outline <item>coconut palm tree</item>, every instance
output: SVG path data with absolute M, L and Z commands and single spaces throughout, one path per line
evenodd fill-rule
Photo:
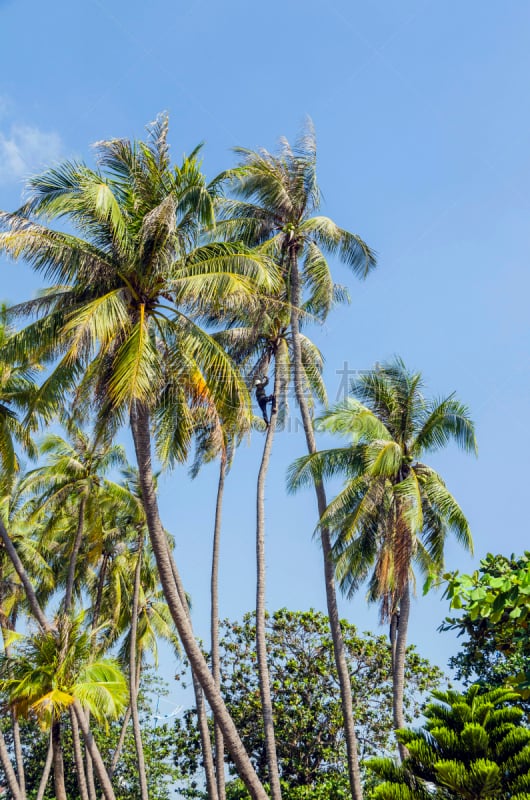
M 212 224 L 215 185 L 207 185 L 200 171 L 196 151 L 175 168 L 170 164 L 166 117 L 151 126 L 147 143 L 114 140 L 100 143 L 97 148 L 98 169 L 67 162 L 29 181 L 30 199 L 18 213 L 1 215 L 4 232 L 0 234 L 0 252 L 27 259 L 54 284 L 44 295 L 17 308 L 12 313 L 34 313 L 38 318 L 10 340 L 7 357 L 30 352 L 56 364 L 40 390 L 36 404 L 43 414 L 75 390 L 75 402 L 82 408 L 95 407 L 101 425 L 114 429 L 129 419 L 138 465 L 147 524 L 166 599 L 193 670 L 205 692 L 238 770 L 254 798 L 266 797 L 193 634 L 183 592 L 178 589 L 178 577 L 159 514 L 151 460 L 152 434 L 174 429 L 173 449 L 184 455 L 192 434 L 186 410 L 190 396 L 200 397 L 205 385 L 221 412 L 228 405 L 248 414 L 248 393 L 230 359 L 198 322 L 224 308 L 253 303 L 260 288 L 271 288 L 277 278 L 273 269 L 241 245 L 211 243 L 200 245 L 198 239 L 203 223 Z M 59 218 L 67 219 L 79 235 L 66 234 L 40 223 Z
M 211 641 L 210 654 L 212 675 L 216 686 L 220 691 L 221 681 L 221 672 L 219 642 L 219 564 L 221 547 L 222 517 L 225 482 L 232 465 L 236 449 L 248 428 L 250 420 L 245 418 L 220 419 L 213 404 L 210 408 L 199 408 L 195 426 L 195 457 L 190 470 L 191 477 L 195 479 L 203 466 L 219 458 L 219 474 L 216 493 L 210 584 L 210 637 Z M 214 720 L 215 772 L 218 800 L 226 800 L 224 755 L 224 742 L 222 732 L 218 724 Z M 199 721 L 201 736 L 204 729 L 204 721 Z
M 320 523 L 334 533 L 333 551 L 338 579 L 343 591 L 350 597 L 369 576 L 368 600 L 380 603 L 382 620 L 390 622 L 394 698 L 394 725 L 396 729 L 404 728 L 403 701 L 404 664 L 409 618 L 412 568 L 415 563 L 426 576 L 439 575 L 443 569 L 444 542 L 450 531 L 468 550 L 472 550 L 472 540 L 467 520 L 439 474 L 422 461 L 424 454 L 438 449 L 453 441 L 467 452 L 477 452 L 474 428 L 467 409 L 452 395 L 440 400 L 427 401 L 422 394 L 423 384 L 421 374 L 408 371 L 402 360 L 397 359 L 358 377 L 352 382 L 351 397 L 322 416 L 317 424 L 324 431 L 348 437 L 350 441 L 345 447 L 319 452 L 298 460 L 290 469 L 289 484 L 291 489 L 331 475 L 343 475 L 346 479 L 345 487 L 323 513 Z M 401 756 L 406 753 L 400 745 Z
M 0 516 L 0 536 L 4 547 L 20 578 L 33 614 L 43 628 L 47 624 L 31 582 L 25 570 L 16 548 L 10 538 L 6 528 L 6 502 L 9 509 L 11 496 L 19 467 L 19 458 L 15 450 L 19 448 L 31 458 L 36 457 L 37 451 L 30 434 L 35 428 L 35 415 L 26 413 L 33 402 L 36 394 L 35 378 L 39 368 L 29 359 L 27 354 L 22 358 L 3 358 L 2 350 L 10 339 L 11 333 L 5 323 L 6 309 L 2 308 L 0 324 L 0 491 L 2 498 L 2 512 Z M 25 415 L 25 425 L 19 418 L 20 414 Z
M 45 729 L 51 729 L 53 745 L 53 761 L 55 793 L 58 800 L 66 800 L 61 739 L 61 719 L 65 711 L 71 708 L 75 711 L 75 717 L 89 741 L 90 735 L 82 709 L 90 709 L 91 714 L 101 723 L 119 714 L 126 703 L 127 687 L 125 679 L 117 663 L 111 659 L 90 659 L 90 636 L 83 626 L 83 613 L 75 618 L 62 615 L 55 620 L 56 631 L 40 631 L 17 642 L 11 655 L 0 657 L 0 686 L 21 716 L 35 715 Z M 114 794 L 99 752 L 96 747 L 92 753 L 106 800 L 114 800 Z
M 93 539 L 101 532 L 103 522 L 101 505 L 104 492 L 111 492 L 116 485 L 105 476 L 110 469 L 124 465 L 126 461 L 124 449 L 119 445 L 113 445 L 101 427 L 92 438 L 85 433 L 73 416 L 64 420 L 68 440 L 57 434 L 47 434 L 40 447 L 41 454 L 47 457 L 47 463 L 26 474 L 21 490 L 31 495 L 30 505 L 37 508 L 31 515 L 32 520 L 43 523 L 45 537 L 52 542 L 53 549 L 48 548 L 50 560 L 56 565 L 56 574 L 64 573 L 64 564 L 68 567 L 63 579 L 65 584 L 64 613 L 70 612 L 76 587 L 76 569 L 79 555 L 87 530 Z
M 326 255 L 337 255 L 360 277 L 365 277 L 375 265 L 375 255 L 359 236 L 342 229 L 327 217 L 319 215 L 320 195 L 316 174 L 316 139 L 310 121 L 293 147 L 283 138 L 278 154 L 237 148 L 242 163 L 230 173 L 235 199 L 223 201 L 221 212 L 225 235 L 252 244 L 262 244 L 278 264 L 287 287 L 287 298 L 290 304 L 290 320 L 293 354 L 294 388 L 302 419 L 308 451 L 312 453 L 316 451 L 307 385 L 303 368 L 303 349 L 300 323 L 304 313 L 309 313 L 322 320 L 326 317 L 334 302 L 348 297 L 346 291 L 333 283 Z M 321 531 L 327 603 L 338 670 L 347 745 L 350 784 L 353 796 L 360 800 L 362 792 L 352 711 L 352 698 L 337 605 L 329 532 L 322 526 Z M 320 480 L 315 485 L 319 515 L 323 514 L 327 504 L 324 486 Z
M 247 373 L 251 384 L 267 376 L 272 364 L 273 376 L 273 398 L 269 422 L 267 426 L 257 483 L 256 504 L 256 648 L 268 771 L 272 797 L 281 798 L 281 791 L 275 739 L 265 631 L 266 621 L 266 609 L 265 506 L 265 487 L 273 443 L 278 424 L 283 427 L 288 409 L 287 397 L 292 378 L 292 337 L 290 333 L 290 310 L 284 286 L 282 291 L 267 299 L 258 312 L 238 321 L 246 324 L 235 325 L 220 333 L 217 338 Z M 314 397 L 325 402 L 325 389 L 322 379 L 322 358 L 318 350 L 306 337 L 302 337 L 304 377 Z
M 6 528 L 10 530 L 10 535 L 24 563 L 29 567 L 33 579 L 38 587 L 37 591 L 41 598 L 49 595 L 55 586 L 54 575 L 32 536 L 35 526 L 29 526 L 21 511 L 19 503 L 19 492 L 20 482 L 18 478 L 11 486 L 11 492 L 3 498 L 0 504 L 0 511 Z M 20 617 L 24 617 L 27 612 L 24 590 L 17 574 L 7 555 L 4 547 L 0 546 L 0 623 L 5 653 L 9 656 L 12 642 L 16 635 L 17 623 Z M 19 721 L 15 708 L 10 708 L 17 777 L 21 797 L 25 799 L 25 774 Z

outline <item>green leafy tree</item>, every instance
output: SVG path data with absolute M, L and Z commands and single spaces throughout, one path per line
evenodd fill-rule
M 526 551 L 521 557 L 488 554 L 480 563 L 480 568 L 470 575 L 461 574 L 457 571 L 445 576 L 447 582 L 446 595 L 450 601 L 451 609 L 459 612 L 458 617 L 448 617 L 442 626 L 442 630 L 456 630 L 462 638 L 458 654 L 450 659 L 450 665 L 456 669 L 457 677 L 468 683 L 474 680 L 492 687 L 508 683 L 521 693 L 526 714 L 530 713 L 530 552 Z
M 522 711 L 516 706 L 517 694 L 501 688 L 484 692 L 475 684 L 464 695 L 454 691 L 432 693 L 437 702 L 430 703 L 425 710 L 426 723 L 421 730 L 402 730 L 398 732 L 399 739 L 406 745 L 409 755 L 400 767 L 390 759 L 376 759 L 369 765 L 382 781 L 375 791 L 375 800 L 483 800 L 488 797 L 497 800 L 527 800 L 530 796 L 530 730 L 521 725 Z
M 343 591 L 350 597 L 369 578 L 368 600 L 380 603 L 382 621 L 389 621 L 394 692 L 394 727 L 403 728 L 404 669 L 410 606 L 410 591 L 413 563 L 428 577 L 442 574 L 445 537 L 451 531 L 468 550 L 473 548 L 467 520 L 439 474 L 421 460 L 425 454 L 445 446 L 452 440 L 467 451 L 476 451 L 474 428 L 466 408 L 452 395 L 440 400 L 426 401 L 422 393 L 423 383 L 420 373 L 409 372 L 399 358 L 352 381 L 350 397 L 320 418 L 318 428 L 350 438 L 350 443 L 343 447 L 318 452 L 298 460 L 290 469 L 289 484 L 292 489 L 334 475 L 346 476 L 345 486 L 323 513 L 320 524 L 334 533 L 333 552 L 338 580 Z
M 316 450 L 311 411 L 311 395 L 304 367 L 304 349 L 300 326 L 301 318 L 308 313 L 321 320 L 325 319 L 335 301 L 345 299 L 348 294 L 333 282 L 326 256 L 336 255 L 360 277 L 365 277 L 375 265 L 375 255 L 360 237 L 341 228 L 329 218 L 318 214 L 321 200 L 316 171 L 317 155 L 315 134 L 310 122 L 293 147 L 283 138 L 277 155 L 263 149 L 256 151 L 239 148 L 240 164 L 231 174 L 236 198 L 225 201 L 222 207 L 226 235 L 253 244 L 259 244 L 272 256 L 279 267 L 287 289 L 287 299 L 290 305 L 290 332 L 292 339 L 294 383 L 296 399 L 301 415 L 308 451 L 313 454 Z M 343 712 L 348 750 L 348 767 L 351 790 L 355 800 L 360 800 L 362 793 L 357 753 L 357 745 L 351 710 L 352 704 L 337 604 L 329 532 L 324 525 L 320 531 L 323 554 L 327 607 L 332 629 L 341 688 Z M 315 484 L 319 515 L 323 514 L 327 505 L 324 486 L 320 478 Z
M 350 797 L 340 689 L 334 657 L 333 642 L 328 619 L 319 611 L 295 612 L 282 609 L 267 618 L 267 645 L 275 728 L 283 797 L 290 799 L 312 797 Z M 350 683 L 355 702 L 353 709 L 362 760 L 381 752 L 393 752 L 392 717 L 392 687 L 389 678 L 390 656 L 385 638 L 371 634 L 359 634 L 354 626 L 342 619 Z M 247 614 L 242 622 L 223 621 L 224 636 L 221 641 L 222 663 L 222 690 L 231 713 L 242 732 L 243 739 L 260 776 L 266 781 L 267 769 L 263 726 L 259 724 L 261 717 L 261 698 L 256 670 L 256 648 L 254 615 Z M 440 684 L 442 672 L 422 658 L 410 646 L 406 660 L 407 692 L 405 697 L 407 720 L 418 718 L 423 694 Z M 181 772 L 193 778 L 199 767 L 200 754 L 194 713 L 191 709 L 175 722 L 175 758 Z M 227 797 L 248 797 L 239 781 L 227 784 Z
M 94 170 L 83 164 L 67 162 L 29 181 L 30 199 L 19 212 L 1 216 L 0 251 L 16 258 L 23 256 L 53 284 L 41 298 L 25 303 L 13 313 L 33 313 L 38 318 L 12 339 L 8 356 L 31 353 L 55 365 L 39 392 L 39 410 L 54 409 L 72 391 L 80 408 L 93 407 L 101 425 L 115 427 L 129 419 L 137 460 L 146 520 L 166 599 L 196 676 L 204 690 L 239 769 L 255 800 L 264 800 L 264 794 L 195 639 L 158 508 L 151 459 L 153 428 L 163 461 L 185 458 L 194 425 L 189 410 L 190 398 L 197 401 L 208 386 L 208 396 L 220 409 L 237 406 L 243 416 L 249 412 L 248 392 L 230 358 L 201 325 L 204 318 L 219 317 L 222 307 L 233 308 L 239 303 L 251 304 L 261 288 L 271 288 L 276 281 L 275 270 L 243 246 L 211 243 L 201 245 L 199 238 L 204 225 L 212 225 L 216 186 L 206 184 L 195 152 L 178 166 L 171 165 L 167 140 L 168 122 L 164 116 L 151 126 L 147 143 L 115 140 L 98 143 L 96 154 L 99 166 Z M 69 221 L 78 235 L 69 235 L 41 224 L 58 219 Z M 217 792 L 210 779 L 212 797 Z

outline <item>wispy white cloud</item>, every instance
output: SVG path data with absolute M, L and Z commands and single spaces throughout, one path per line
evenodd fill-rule
M 10 125 L 2 124 L 2 112 L 8 105 L 0 96 L 0 184 L 5 184 L 16 181 L 23 177 L 27 176 L 51 162 L 57 161 L 61 155 L 62 145 L 60 135 L 53 131 L 44 131 L 35 126 L 15 122 Z

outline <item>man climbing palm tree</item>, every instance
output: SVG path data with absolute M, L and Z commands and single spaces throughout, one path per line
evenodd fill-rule
M 267 414 L 267 404 L 271 402 L 271 414 L 276 413 L 276 399 L 274 394 L 266 395 L 265 389 L 270 379 L 266 376 L 258 376 L 254 382 L 256 397 L 259 406 L 264 420 L 267 426 L 269 425 L 269 420 Z

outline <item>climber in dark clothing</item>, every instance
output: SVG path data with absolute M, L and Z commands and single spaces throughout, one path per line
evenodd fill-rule
M 276 412 L 276 402 L 274 394 L 266 395 L 265 388 L 269 381 L 268 377 L 264 376 L 258 376 L 254 382 L 256 397 L 256 399 L 261 410 L 263 418 L 267 426 L 269 425 L 269 420 L 267 416 L 267 404 L 271 402 L 271 414 Z

